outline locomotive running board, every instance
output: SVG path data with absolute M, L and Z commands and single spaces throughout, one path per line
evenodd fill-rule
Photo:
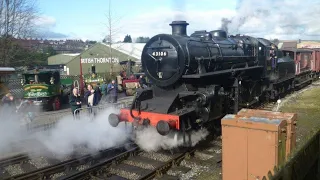
M 212 72 L 200 74 L 183 75 L 182 78 L 187 79 L 198 79 L 210 76 L 215 76 L 229 74 L 235 73 L 241 71 L 248 71 L 260 69 L 265 68 L 262 66 L 253 66 L 255 67 L 251 67 L 241 68 L 231 69 L 219 71 Z

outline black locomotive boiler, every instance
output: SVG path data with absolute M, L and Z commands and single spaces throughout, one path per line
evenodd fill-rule
M 184 21 L 174 21 L 170 24 L 172 28 L 172 34 L 159 34 L 151 38 L 146 44 L 143 50 L 141 60 L 143 69 L 146 75 L 155 85 L 151 88 L 138 92 L 131 107 L 121 109 L 119 114 L 110 114 L 109 119 L 110 124 L 115 127 L 122 121 L 131 122 L 135 125 L 141 124 L 154 126 L 161 135 L 167 135 L 171 132 L 186 132 L 213 125 L 219 126 L 218 120 L 227 113 L 236 113 L 242 107 L 248 107 L 264 99 L 274 99 L 279 97 L 281 93 L 293 89 L 295 70 L 294 61 L 288 57 L 283 57 L 277 46 L 266 39 L 240 35 L 228 36 L 225 31 L 220 30 L 210 31 L 196 31 L 188 37 L 186 28 L 188 24 Z

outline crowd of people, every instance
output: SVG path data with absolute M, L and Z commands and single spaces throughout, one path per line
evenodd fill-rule
M 118 86 L 115 80 L 113 80 L 108 84 L 104 81 L 101 86 L 98 82 L 94 89 L 91 84 L 87 84 L 84 91 L 84 98 L 81 98 L 79 91 L 77 88 L 73 88 L 69 98 L 69 102 L 72 113 L 74 117 L 78 117 L 80 112 L 80 111 L 76 109 L 87 108 L 88 108 L 89 112 L 92 112 L 92 107 L 99 105 L 101 102 L 106 103 L 117 103 L 118 99 Z M 16 106 L 14 96 L 10 93 L 8 93 L 2 97 L 0 107 L 1 111 L 0 114 L 5 113 L 7 114 L 9 112 L 8 110 L 16 111 Z M 141 88 L 145 88 L 147 87 L 147 83 L 144 77 L 141 75 L 139 79 L 139 85 L 137 85 Z
M 113 80 L 108 84 L 104 81 L 101 86 L 98 82 L 94 89 L 91 83 L 87 85 L 85 90 L 84 93 L 84 98 L 83 100 L 86 105 L 86 108 L 88 108 L 89 112 L 92 112 L 92 106 L 96 106 L 102 102 L 111 103 L 117 103 L 118 99 L 118 86 L 115 80 Z M 77 88 L 74 88 L 71 95 L 70 96 L 69 101 L 72 113 L 75 117 L 78 117 L 80 111 L 76 109 L 81 109 L 83 103 L 80 97 L 79 92 Z M 147 83 L 144 77 L 141 75 L 139 79 L 139 87 L 143 88 L 147 88 Z

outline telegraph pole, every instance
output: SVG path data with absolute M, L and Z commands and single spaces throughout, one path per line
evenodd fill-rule
M 79 60 L 80 64 L 80 94 L 83 95 L 84 91 L 84 86 L 83 81 L 84 83 L 83 78 L 82 66 L 81 59 L 81 55 Z

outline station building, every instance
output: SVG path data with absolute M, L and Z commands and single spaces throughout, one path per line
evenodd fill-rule
M 79 54 L 59 54 L 48 58 L 48 65 L 60 65 L 64 67 L 63 70 L 67 75 L 80 75 L 80 67 L 82 67 L 82 71 L 83 75 L 92 73 L 93 70 L 98 74 L 106 74 L 112 72 L 119 72 L 122 68 L 119 62 L 124 61 L 130 59 L 137 62 L 135 64 L 139 65 L 141 61 L 141 56 L 143 48 L 145 45 L 145 43 L 117 43 L 110 46 L 104 43 L 96 43 L 96 44 Z

